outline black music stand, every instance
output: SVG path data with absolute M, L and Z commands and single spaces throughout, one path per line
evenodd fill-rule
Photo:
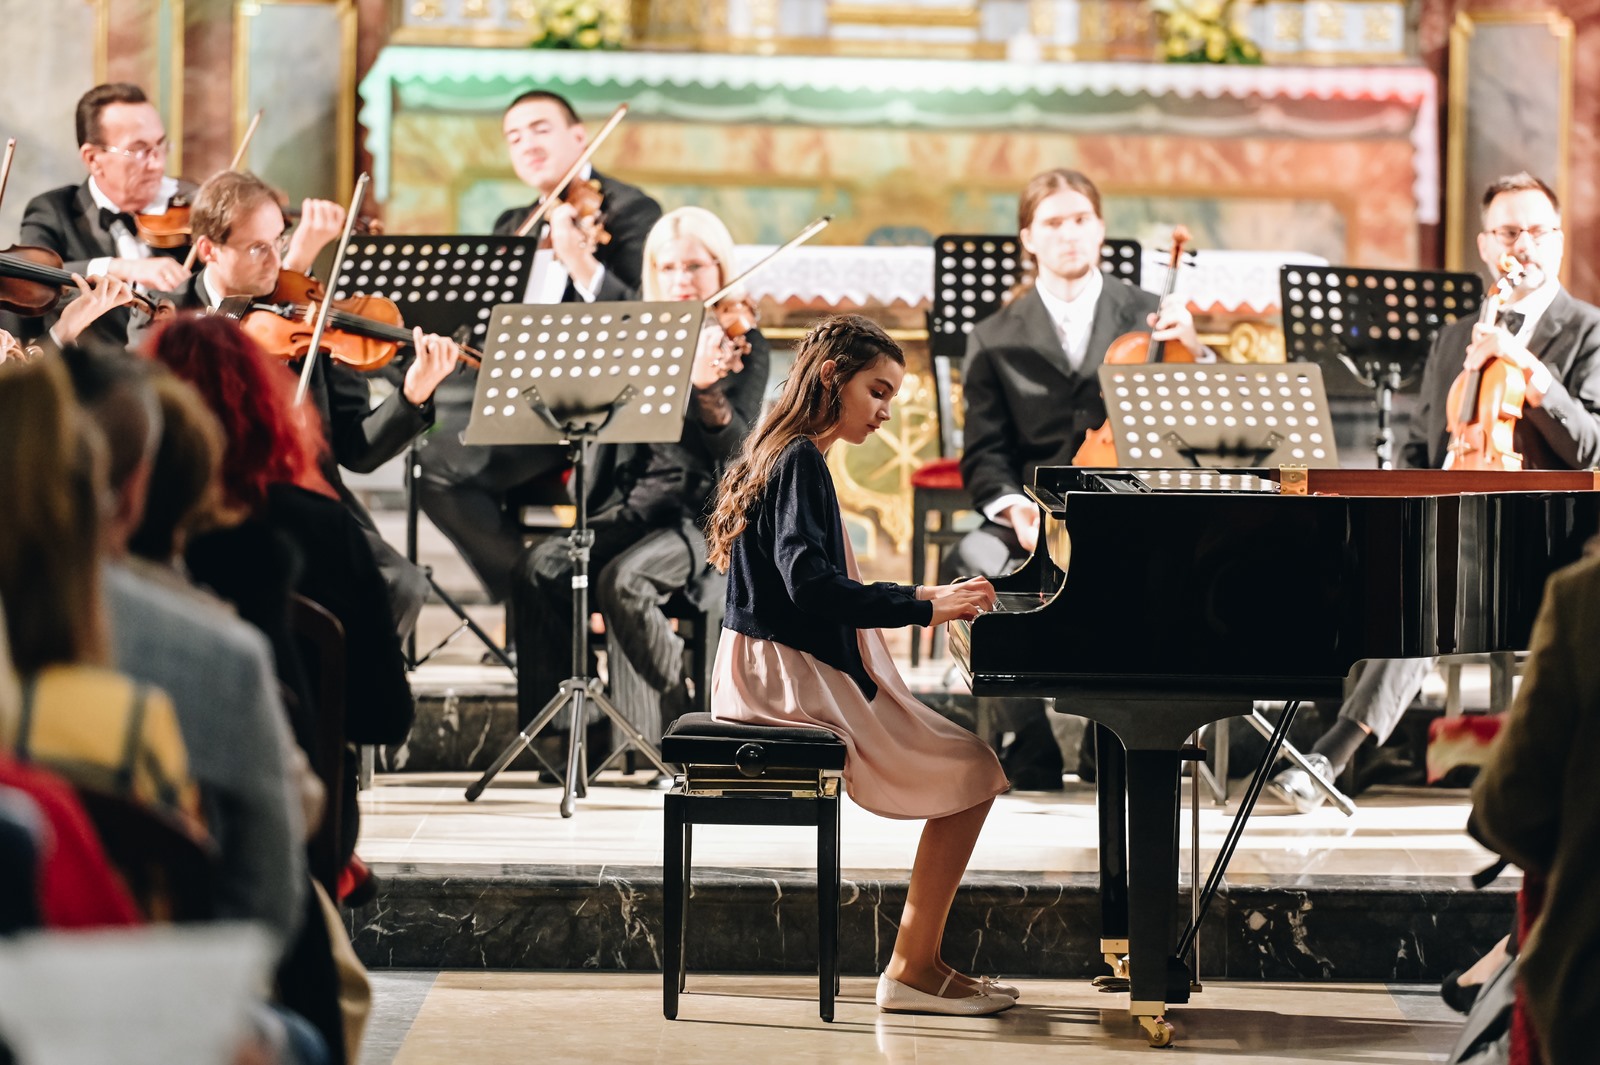
M 404 235 L 355 237 L 350 241 L 333 291 L 336 299 L 358 294 L 380 295 L 392 300 L 400 309 L 404 321 L 427 332 L 453 337 L 460 343 L 481 349 L 491 311 L 497 305 L 521 300 L 529 285 L 537 240 L 507 236 Z M 413 668 L 428 661 L 468 630 L 515 676 L 516 666 L 508 654 L 435 579 L 431 567 L 421 567 L 434 595 L 459 619 L 455 628 L 424 654 L 418 655 L 414 629 L 409 638 L 408 657 Z M 416 483 L 420 469 L 418 441 L 414 439 L 407 452 L 405 482 L 407 499 L 406 558 L 417 564 L 420 509 Z
M 1281 302 L 1288 358 L 1320 364 L 1328 374 L 1329 390 L 1340 395 L 1373 395 L 1379 421 L 1374 447 L 1379 469 L 1392 469 L 1395 457 L 1391 422 L 1393 394 L 1420 378 L 1435 334 L 1445 325 L 1477 313 L 1482 299 L 1482 281 L 1476 274 L 1364 269 L 1341 266 L 1316 267 L 1290 264 L 1280 267 Z
M 961 359 L 965 349 L 965 339 L 975 325 L 1000 309 L 1021 275 L 1023 245 L 1015 234 L 946 234 L 934 238 L 934 286 L 927 322 L 931 355 Z M 1138 241 L 1107 238 L 1102 246 L 1100 267 L 1105 274 L 1139 286 L 1142 276 L 1142 248 Z
M 493 308 L 466 444 L 564 444 L 572 464 L 577 519 L 566 540 L 573 565 L 572 672 L 552 698 L 464 794 L 472 802 L 563 708 L 570 709 L 567 764 L 560 810 L 568 818 L 589 781 L 584 739 L 590 702 L 624 732 L 625 743 L 639 750 L 664 774 L 671 774 L 654 745 L 610 702 L 599 679 L 588 675 L 589 562 L 594 536 L 588 525 L 586 458 L 589 444 L 675 442 L 681 438 L 704 307 L 697 301 L 570 304 L 507 304 Z
M 1143 468 L 1303 466 L 1338 467 L 1337 450 L 1320 368 L 1311 364 L 1192 364 L 1158 363 L 1103 366 L 1098 370 L 1119 466 Z

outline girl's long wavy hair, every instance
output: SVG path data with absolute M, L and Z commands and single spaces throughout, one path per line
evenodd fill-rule
M 748 514 L 761 497 L 782 452 L 798 438 L 819 436 L 836 426 L 842 414 L 841 388 L 855 375 L 885 357 L 903 366 L 906 362 L 901 348 L 878 325 L 859 315 L 841 315 L 820 322 L 799 342 L 794 363 L 778 399 L 746 440 L 739 456 L 723 474 L 708 531 L 708 558 L 718 569 L 727 570 L 733 543 L 746 527 Z M 831 359 L 836 369 L 825 381 L 821 369 Z
M 233 321 L 220 315 L 179 317 L 162 328 L 147 348 L 151 356 L 196 390 L 222 424 L 226 442 L 222 460 L 222 488 L 226 504 L 253 514 L 265 505 L 269 487 L 286 482 L 330 497 L 335 495 L 319 465 L 326 445 L 314 405 L 294 405 L 295 379 Z

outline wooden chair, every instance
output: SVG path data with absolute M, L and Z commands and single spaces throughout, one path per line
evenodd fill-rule
M 308 842 L 308 860 L 312 876 L 328 891 L 330 898 L 338 899 L 338 881 L 346 852 L 343 820 L 345 795 L 347 746 L 345 739 L 345 638 L 341 622 L 330 612 L 310 599 L 297 594 L 292 599 L 291 622 L 316 699 L 314 718 L 316 725 L 315 748 L 312 754 L 313 769 L 324 786 L 326 799 L 323 820 Z

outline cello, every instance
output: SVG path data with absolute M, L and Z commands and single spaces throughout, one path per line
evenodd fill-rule
M 1451 386 L 1446 404 L 1449 438 L 1443 469 L 1521 471 L 1522 455 L 1515 450 L 1515 429 L 1523 414 L 1526 380 L 1521 368 L 1502 358 L 1493 358 L 1476 368 L 1462 371 Z M 1517 290 L 1525 284 L 1528 273 L 1523 264 L 1508 252 L 1500 260 L 1501 277 L 1480 308 L 1479 325 L 1495 324 Z
M 1158 362 L 1193 363 L 1197 361 L 1197 354 L 1176 338 L 1159 342 L 1151 331 L 1131 331 L 1116 338 L 1107 349 L 1103 362 L 1108 365 L 1121 365 Z M 1083 467 L 1114 467 L 1118 463 L 1109 417 L 1102 425 L 1086 432 L 1084 441 L 1073 457 L 1072 465 Z M 1183 260 L 1184 248 L 1192 239 L 1186 227 L 1179 225 L 1172 232 L 1167 276 L 1161 297 L 1162 305 L 1175 292 L 1178 269 Z

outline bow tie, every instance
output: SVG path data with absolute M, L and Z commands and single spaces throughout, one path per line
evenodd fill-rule
M 109 208 L 101 208 L 99 214 L 100 222 L 103 228 L 109 233 L 114 222 L 121 221 L 130 234 L 136 233 L 136 224 L 132 215 L 125 212 L 119 212 Z
M 1498 324 L 1514 337 L 1521 331 L 1527 317 L 1524 312 L 1511 310 L 1503 313 Z

